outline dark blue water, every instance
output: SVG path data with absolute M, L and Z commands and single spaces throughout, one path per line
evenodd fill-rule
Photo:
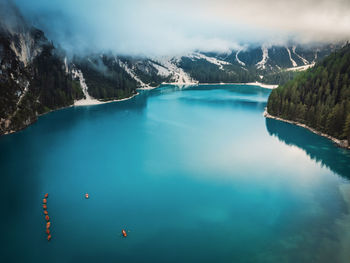
M 168 86 L 145 92 L 128 101 L 85 107 L 74 107 L 54 112 L 41 117 L 38 122 L 21 132 L 0 138 L 0 206 L 1 210 L 0 229 L 0 262 L 230 262 L 349 262 L 350 232 L 349 204 L 350 200 L 350 152 L 336 147 L 329 141 L 304 129 L 278 121 L 265 119 L 262 114 L 270 91 L 255 86 L 221 85 L 184 88 Z M 41 199 L 46 192 L 50 195 L 48 199 L 48 209 L 52 224 L 52 240 L 47 243 Z M 121 229 L 128 229 L 128 238 L 121 238 Z M 91 196 L 87 201 L 83 196 L 86 192 Z

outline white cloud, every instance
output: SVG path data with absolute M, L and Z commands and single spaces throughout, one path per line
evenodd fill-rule
M 350 1 L 346 0 L 296 0 L 292 1 L 274 0 L 237 0 L 233 1 L 225 0 L 131 0 L 127 1 L 99 0 L 53 0 L 49 1 L 39 0 L 34 1 L 20 0 L 15 0 L 26 14 L 48 33 L 49 37 L 74 52 L 108 50 L 123 54 L 166 55 L 184 53 L 194 50 L 213 51 L 225 51 L 238 48 L 238 43 L 281 43 L 292 40 L 303 43 L 336 41 L 350 39 Z

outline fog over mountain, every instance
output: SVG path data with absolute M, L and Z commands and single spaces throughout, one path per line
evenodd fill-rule
M 282 0 L 194 0 L 190 1 L 180 0 L 131 0 L 127 1 L 115 0 L 105 0 L 101 1 L 91 0 L 38 0 L 34 1 L 20 0 L 14 0 L 28 20 L 38 27 L 44 30 L 50 39 L 72 53 L 98 51 L 112 51 L 119 54 L 130 55 L 172 55 L 181 54 L 195 50 L 224 52 L 250 43 L 261 44 L 283 44 L 290 42 L 306 44 L 342 41 L 350 39 L 350 0 L 296 0 L 292 1 Z

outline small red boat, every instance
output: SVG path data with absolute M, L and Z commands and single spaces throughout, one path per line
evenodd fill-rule
M 47 222 L 46 225 L 47 230 L 49 227 L 50 229 L 51 223 L 51 222 Z
M 48 198 L 48 193 L 47 193 L 43 196 L 46 198 Z
M 46 232 L 49 236 L 50 232 L 49 227 L 48 229 L 47 227 Z
M 49 221 L 50 219 L 48 215 L 46 215 L 45 218 L 46 221 Z
M 47 237 L 47 240 L 50 241 L 51 240 L 51 236 L 50 233 Z
M 123 228 L 122 233 L 123 237 L 127 237 L 127 234 L 125 230 Z
M 48 215 L 48 214 L 47 210 L 44 210 L 44 214 L 47 215 Z
M 47 199 L 44 198 L 43 201 L 44 205 L 45 204 L 47 203 Z
M 45 203 L 43 206 L 44 211 L 45 210 L 47 209 L 47 205 Z

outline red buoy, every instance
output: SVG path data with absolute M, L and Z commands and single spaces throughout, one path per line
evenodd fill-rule
M 49 221 L 50 219 L 48 215 L 46 215 L 45 218 L 46 221 Z
M 51 240 L 51 236 L 50 233 L 47 237 L 47 240 L 50 241 Z
M 47 222 L 46 225 L 47 230 L 49 227 L 50 229 L 51 223 L 51 222 Z
M 49 227 L 48 229 L 47 227 L 46 232 L 49 236 L 50 232 Z
M 44 205 L 45 204 L 47 203 L 47 199 L 44 198 L 43 201 Z
M 87 199 L 89 198 L 89 194 L 87 192 L 85 195 L 86 200 Z
M 123 237 L 127 237 L 127 234 L 125 230 L 123 228 L 122 233 Z
M 46 193 L 44 197 L 47 198 L 48 198 L 48 193 Z
M 47 210 L 44 210 L 44 214 L 47 215 L 48 215 L 48 214 Z
M 43 209 L 46 210 L 47 209 L 47 205 L 45 204 L 43 204 Z

